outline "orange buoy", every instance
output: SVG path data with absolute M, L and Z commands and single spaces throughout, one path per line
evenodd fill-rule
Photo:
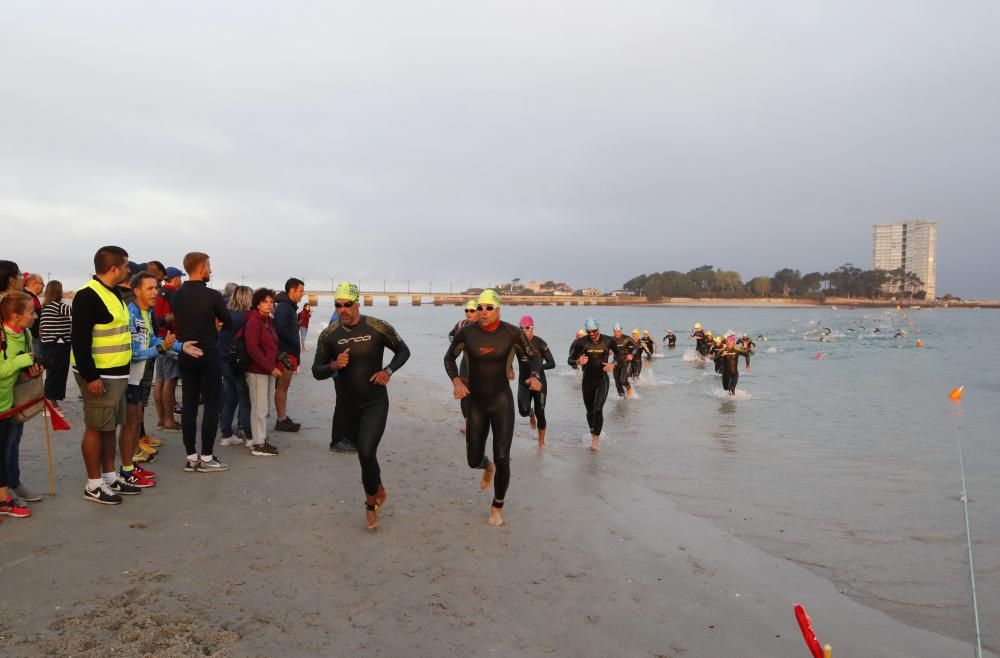
M 957 388 L 950 392 L 949 398 L 955 401 L 959 401 L 962 397 L 964 392 L 964 386 L 960 386 L 962 387 Z
M 923 341 L 918 339 L 916 345 L 918 348 L 923 347 Z

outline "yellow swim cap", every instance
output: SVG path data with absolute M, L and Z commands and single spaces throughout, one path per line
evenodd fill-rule
M 486 289 L 478 297 L 477 305 L 492 305 L 498 308 L 501 304 L 501 299 L 498 293 L 491 289 Z
M 714 337 L 714 342 L 717 344 L 721 344 L 722 340 L 722 338 L 721 336 L 718 336 Z
M 336 299 L 345 299 L 353 301 L 358 301 L 360 297 L 360 292 L 358 287 L 356 284 L 345 281 L 339 284 L 334 295 Z
M 471 299 L 466 302 L 465 307 L 466 310 L 476 310 L 477 305 L 476 300 Z
M 694 328 L 695 330 L 703 328 L 701 327 L 703 326 L 699 323 L 695 323 Z
M 706 330 L 705 333 L 706 336 L 712 336 L 712 334 L 711 330 Z
M 640 330 L 638 328 L 634 328 L 631 333 L 634 335 L 636 335 L 640 334 Z

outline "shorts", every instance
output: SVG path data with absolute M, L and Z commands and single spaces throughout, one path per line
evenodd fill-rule
M 125 416 L 125 396 L 128 385 L 128 378 L 114 379 L 102 378 L 105 390 L 104 395 L 98 397 L 92 396 L 87 387 L 87 383 L 78 373 L 74 372 L 74 376 L 83 396 L 84 418 L 85 427 L 89 430 L 107 432 L 114 431 L 118 425 L 123 424 Z
M 177 357 L 171 354 L 161 354 L 156 357 L 155 364 L 155 379 L 160 380 L 167 380 L 178 379 L 180 375 L 178 361 Z

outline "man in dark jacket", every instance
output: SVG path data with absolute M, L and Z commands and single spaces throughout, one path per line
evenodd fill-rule
M 298 432 L 301 426 L 288 417 L 287 412 L 288 391 L 300 358 L 301 346 L 298 328 L 298 303 L 304 295 L 304 284 L 302 280 L 293 277 L 286 281 L 283 293 L 279 293 L 275 298 L 274 320 L 273 324 L 278 336 L 279 352 L 287 354 L 291 359 L 295 369 L 283 369 L 282 374 L 276 381 L 274 398 L 277 417 L 275 431 Z

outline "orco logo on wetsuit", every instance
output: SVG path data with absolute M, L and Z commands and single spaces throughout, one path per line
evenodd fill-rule
M 366 336 L 361 336 L 345 338 L 338 340 L 338 345 L 341 345 L 353 342 L 368 342 L 372 339 L 371 335 L 364 335 Z

